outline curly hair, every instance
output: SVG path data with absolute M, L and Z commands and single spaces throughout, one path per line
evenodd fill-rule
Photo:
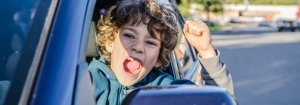
M 161 64 L 161 68 L 168 66 L 171 51 L 174 49 L 177 43 L 177 35 L 178 31 L 176 22 L 177 14 L 169 8 L 173 6 L 170 4 L 160 4 L 155 0 L 124 0 L 114 6 L 110 9 L 104 18 L 102 16 L 98 22 L 98 27 L 97 25 L 98 31 L 96 41 L 100 48 L 100 54 L 104 57 L 108 64 L 110 63 L 111 54 L 105 49 L 105 45 L 106 41 L 113 41 L 117 33 L 118 29 L 122 27 L 127 24 L 132 25 L 137 25 L 142 22 L 147 25 L 147 29 L 149 33 L 152 37 L 156 38 L 158 37 L 154 34 L 159 32 L 161 41 L 161 46 L 158 58 L 158 60 Z

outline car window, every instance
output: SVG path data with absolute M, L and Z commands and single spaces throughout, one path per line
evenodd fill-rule
M 33 22 L 33 18 L 35 17 L 36 10 L 38 6 L 40 0 L 25 0 L 27 1 L 13 0 L 9 1 L 2 0 L 0 3 L 1 16 L 0 23 L 0 44 L 1 48 L 0 55 L 0 105 L 2 105 L 7 92 L 8 91 L 11 84 L 12 79 L 15 75 L 20 76 L 24 74 L 18 74 L 15 70 L 22 54 L 23 54 L 23 49 L 26 44 L 25 45 L 26 40 L 30 40 L 31 39 L 27 39 L 30 35 L 28 34 L 31 26 Z
M 188 44 L 181 30 L 182 29 L 179 29 L 180 31 L 178 35 L 178 43 L 175 49 L 176 54 L 180 62 L 179 63 L 181 64 L 183 72 L 184 73 L 186 72 L 189 66 L 188 66 L 192 61 L 192 60 L 189 49 L 188 48 Z
M 175 13 L 176 11 L 178 16 L 177 24 L 179 32 L 178 35 L 178 40 L 177 45 L 174 51 L 175 51 L 175 55 L 176 55 L 178 59 L 178 64 L 179 62 L 180 66 L 179 68 L 181 68 L 179 72 L 181 72 L 181 78 L 188 79 L 194 82 L 199 85 L 202 84 L 202 81 L 200 73 L 201 68 L 199 60 L 197 60 L 197 56 L 195 50 L 187 41 L 183 32 L 183 29 L 184 21 L 183 17 L 179 11 L 178 8 L 175 7 Z
M 181 70 L 182 74 L 182 78 L 191 80 L 191 81 L 195 82 L 195 83 L 200 85 L 202 81 L 201 78 L 200 72 L 201 68 L 199 64 L 200 64 L 198 60 L 197 59 L 195 51 L 193 47 L 191 47 L 187 41 L 183 33 L 182 29 L 183 29 L 182 25 L 179 25 L 182 23 L 178 23 L 179 28 L 178 39 L 178 43 L 175 49 L 175 53 L 178 58 L 180 65 L 182 69 Z
M 183 22 L 184 22 L 182 17 L 180 13 L 177 8 L 176 4 L 174 4 L 175 6 L 170 9 L 171 11 L 176 12 L 177 17 L 181 18 L 177 20 L 177 24 L 179 32 L 178 35 L 178 43 L 176 49 L 175 47 L 175 52 L 173 57 L 171 57 L 171 61 L 173 64 L 169 65 L 173 67 L 168 67 L 168 71 L 164 71 L 179 79 L 185 77 L 185 74 L 187 74 L 187 72 L 195 62 L 195 55 L 192 48 L 190 47 L 189 46 L 183 34 L 182 29 Z M 97 2 L 96 7 L 94 11 L 93 18 L 90 30 L 89 37 L 87 53 L 87 58 L 86 58 L 88 62 L 91 62 L 93 58 L 97 58 L 99 57 L 98 52 L 99 46 L 95 45 L 96 25 L 96 23 L 100 17 L 100 15 L 105 15 L 107 11 L 110 7 L 111 6 L 115 4 L 114 2 L 105 2 L 103 3 Z M 159 0 L 163 5 L 165 2 L 165 6 L 169 6 L 168 2 Z

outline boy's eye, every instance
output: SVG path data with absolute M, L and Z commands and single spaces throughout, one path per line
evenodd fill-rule
M 129 33 L 125 33 L 124 36 L 128 38 L 133 39 L 135 38 L 134 35 L 133 35 Z
M 146 43 L 152 46 L 157 46 L 157 43 L 153 41 L 146 41 Z

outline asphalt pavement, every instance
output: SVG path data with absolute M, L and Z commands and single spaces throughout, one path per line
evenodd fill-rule
M 257 24 L 241 24 L 228 29 L 229 28 L 216 32 L 212 32 L 213 43 L 217 49 L 221 50 L 221 60 L 227 65 L 227 69 L 231 72 L 233 78 L 235 90 L 235 95 L 240 105 L 300 105 L 300 33 L 300 29 L 295 32 L 288 32 L 290 31 L 278 32 L 275 28 L 267 27 L 258 27 Z

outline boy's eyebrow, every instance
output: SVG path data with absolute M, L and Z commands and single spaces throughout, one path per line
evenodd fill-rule
M 127 29 L 133 31 L 134 33 L 138 33 L 136 29 L 131 27 L 123 27 L 123 29 Z M 151 35 L 149 35 L 150 37 L 156 39 L 160 41 L 160 39 L 156 38 Z
M 128 27 L 123 27 L 123 29 L 125 29 L 133 31 L 134 33 L 138 33 L 137 32 L 134 28 Z

